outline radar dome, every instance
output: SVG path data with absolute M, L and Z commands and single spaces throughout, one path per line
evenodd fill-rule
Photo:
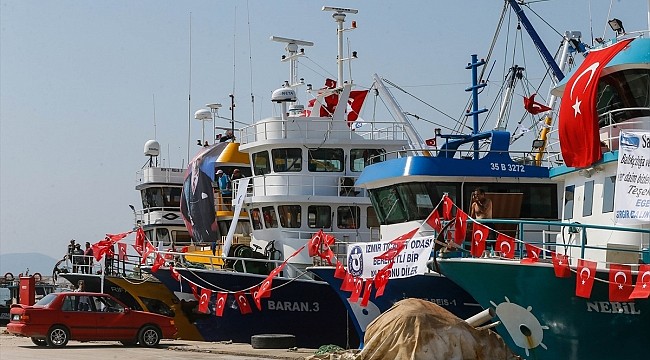
M 158 156 L 160 152 L 160 144 L 155 140 L 149 140 L 145 143 L 144 148 L 144 152 L 145 156 Z
M 272 96 L 272 102 L 276 102 L 280 103 L 285 102 L 293 102 L 297 101 L 297 98 L 296 93 L 293 89 L 285 87 L 273 91 Z

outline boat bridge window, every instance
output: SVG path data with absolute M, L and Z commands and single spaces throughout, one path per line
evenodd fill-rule
M 614 208 L 614 196 L 615 192 L 616 176 L 604 177 L 603 192 L 603 199 L 602 212 L 605 213 L 613 212 Z
M 254 230 L 258 230 L 262 229 L 262 225 L 261 221 L 260 210 L 257 208 L 255 208 L 250 211 L 251 216 L 251 223 Z
M 386 150 L 382 149 L 352 149 L 350 152 L 350 167 L 351 171 L 356 172 L 362 172 L 366 165 L 380 162 L 385 160 L 384 155 Z
M 273 206 L 262 207 L 262 211 L 264 223 L 266 228 L 277 228 L 278 226 L 277 218 L 275 210 Z
M 282 149 L 272 149 L 273 167 L 274 172 L 300 172 L 302 169 L 302 150 L 299 148 L 284 148 Z
M 279 205 L 278 208 L 281 226 L 285 228 L 301 228 L 301 209 L 300 205 Z
M 341 206 L 337 208 L 337 222 L 338 228 L 343 229 L 358 229 L 360 224 L 360 208 L 357 206 Z
M 308 226 L 311 228 L 332 228 L 331 222 L 332 218 L 330 206 L 324 206 L 312 205 L 308 207 Z
M 254 175 L 262 175 L 269 174 L 271 171 L 270 165 L 269 156 L 267 151 L 261 151 L 263 152 L 253 153 L 252 156 L 252 160 Z
M 597 111 L 599 115 L 599 127 L 603 127 L 624 121 L 633 118 L 645 116 L 650 116 L 650 69 L 626 69 L 628 70 L 619 71 L 603 76 L 599 81 L 597 97 Z M 646 108 L 643 110 L 632 110 L 616 111 L 625 108 Z
M 469 182 L 464 184 L 463 197 L 463 208 L 469 213 L 471 198 L 471 193 L 477 188 L 482 188 L 486 193 L 503 194 L 522 194 L 517 197 L 511 198 L 522 201 L 520 205 L 518 200 L 516 203 L 519 208 L 513 209 L 514 203 L 504 205 L 496 202 L 502 201 L 497 198 L 493 200 L 493 212 L 505 214 L 510 214 L 503 217 L 511 218 L 516 216 L 511 214 L 519 214 L 515 217 L 530 219 L 559 219 L 558 213 L 557 192 L 557 185 L 553 184 L 517 183 L 471 183 Z M 508 199 L 508 196 L 500 196 L 504 199 Z M 495 217 L 501 217 L 498 215 L 492 215 Z
M 309 163 L 308 168 L 310 172 L 342 172 L 344 165 L 344 154 L 343 149 L 317 148 L 317 149 L 308 149 Z
M 181 187 L 151 187 L 141 190 L 141 196 L 144 209 L 155 208 L 161 208 L 165 207 L 176 208 L 180 207 Z
M 584 193 L 583 212 L 582 216 L 588 216 L 592 215 L 593 207 L 594 185 L 594 181 L 592 180 L 586 182 L 584 188 Z
M 372 207 L 370 205 L 367 209 L 366 219 L 367 225 L 366 223 L 367 228 L 376 228 L 380 226 L 379 220 L 376 213 L 375 209 Z
M 574 200 L 575 189 L 575 185 L 565 186 L 564 203 L 564 217 L 562 217 L 566 220 L 571 219 L 573 218 Z
M 382 224 L 392 224 L 410 221 L 426 219 L 433 209 L 437 206 L 441 199 L 443 194 L 447 193 L 454 202 L 456 201 L 456 194 L 460 193 L 460 184 L 447 183 L 417 182 L 397 184 L 382 188 L 374 189 L 370 191 L 371 200 L 377 212 L 377 216 Z

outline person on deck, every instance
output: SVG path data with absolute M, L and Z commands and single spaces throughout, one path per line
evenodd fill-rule
M 477 188 L 472 194 L 472 202 L 470 210 L 470 217 L 477 219 L 492 219 L 492 201 L 485 197 L 485 192 L 482 188 Z
M 84 252 L 81 248 L 81 244 L 75 244 L 75 245 L 72 256 L 73 269 L 73 273 L 83 272 L 85 270 L 83 269 L 84 263 Z
M 222 197 L 224 205 L 228 210 L 231 206 L 232 198 L 232 188 L 231 181 L 227 174 L 225 174 L 222 170 L 218 170 L 216 174 L 218 178 L 217 179 Z
M 85 245 L 86 248 L 84 252 L 84 271 L 87 275 L 92 273 L 93 259 L 93 250 L 91 246 L 90 242 L 86 242 Z

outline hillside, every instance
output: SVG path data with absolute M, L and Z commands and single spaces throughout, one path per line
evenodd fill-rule
M 20 273 L 25 273 L 28 267 L 30 275 L 38 272 L 45 276 L 51 275 L 54 266 L 58 260 L 46 255 L 39 253 L 13 253 L 9 254 L 0 254 L 0 276 L 4 275 L 5 273 L 10 272 L 16 276 Z

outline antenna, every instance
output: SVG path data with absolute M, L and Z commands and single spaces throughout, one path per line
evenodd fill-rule
M 343 58 L 343 32 L 346 30 L 351 30 L 357 27 L 354 21 L 353 26 L 349 29 L 344 29 L 343 24 L 345 21 L 346 13 L 357 14 L 358 10 L 354 9 L 325 6 L 323 6 L 322 11 L 330 11 L 335 13 L 332 16 L 338 24 L 337 36 L 338 38 L 338 56 L 337 60 L 338 76 L 338 84 L 343 85 L 343 61 L 347 60 Z
M 156 128 L 156 114 L 155 109 L 156 111 L 155 100 L 155 94 L 152 94 L 153 100 L 153 117 L 154 135 L 154 139 L 158 138 L 157 137 Z
M 192 16 L 191 18 L 192 13 L 190 11 L 189 34 L 189 75 L 188 98 L 188 126 L 187 149 L 187 153 L 188 165 L 191 159 L 190 156 L 190 147 L 191 125 L 191 83 L 192 75 L 191 77 L 192 54 L 192 32 L 191 28 L 192 20 Z
M 303 82 L 298 80 L 297 75 L 297 61 L 298 57 L 304 56 L 304 49 L 300 49 L 300 53 L 298 50 L 298 46 L 313 46 L 313 42 L 294 39 L 274 36 L 269 37 L 273 41 L 286 43 L 287 44 L 285 48 L 288 54 L 282 56 L 282 61 L 290 61 L 289 86 L 293 88 L 303 84 Z

